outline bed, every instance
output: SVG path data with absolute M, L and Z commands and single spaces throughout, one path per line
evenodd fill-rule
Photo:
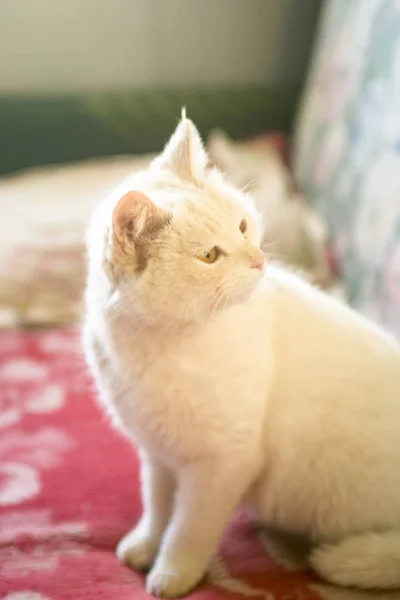
M 118 562 L 114 552 L 118 541 L 139 518 L 141 510 L 138 476 L 138 461 L 134 448 L 112 428 L 97 402 L 95 389 L 85 366 L 81 350 L 79 324 L 85 275 L 83 255 L 85 224 L 94 204 L 125 175 L 147 163 L 150 155 L 139 157 L 127 154 L 56 167 L 30 169 L 0 180 L 0 393 L 0 600 L 126 600 L 147 598 L 143 577 Z M 322 583 L 300 563 L 295 551 L 280 556 L 262 532 L 239 512 L 232 521 L 204 583 L 189 596 L 194 599 L 212 600 L 255 598 L 270 600 L 399 600 L 400 594 L 368 594 L 335 588 Z M 250 121 L 247 129 L 236 133 L 247 135 L 270 125 L 265 122 L 251 120 L 257 113 L 240 92 L 237 104 L 242 109 L 243 120 L 237 119 L 237 111 L 228 111 L 233 123 Z M 121 127 L 121 113 L 113 120 L 115 99 L 93 98 L 84 105 L 105 118 L 104 123 Z M 280 111 L 286 105 L 286 114 L 273 125 L 289 126 L 287 114 L 293 111 L 294 99 L 290 94 L 283 103 L 268 96 L 253 94 L 250 101 L 264 114 L 260 99 Z M 42 157 L 43 162 L 72 157 L 55 153 L 55 148 L 65 148 L 54 139 Z M 223 96 L 208 97 L 209 104 L 206 112 L 197 104 L 199 116 L 212 114 L 212 107 L 226 106 Z M 140 105 L 147 116 L 147 122 L 136 116 L 137 122 L 152 123 L 152 131 L 171 131 L 154 126 L 146 97 Z M 88 116 L 85 125 L 93 154 L 97 139 Z M 169 104 L 175 118 L 183 101 L 175 98 L 175 103 Z M 16 168 L 15 155 L 9 154 L 7 167 Z M 224 124 L 221 110 L 215 117 L 216 124 Z M 68 132 L 66 148 L 70 148 L 73 132 Z M 113 150 L 122 152 L 127 147 L 123 144 Z M 26 156 L 18 164 L 29 164 Z M 79 106 L 79 119 L 85 113 Z M 125 100 L 119 106 L 131 105 Z
M 61 166 L 28 169 L 0 180 L 0 206 L 5 217 L 0 224 L 0 583 L 0 598 L 11 600 L 75 600 L 79 598 L 138 599 L 146 597 L 143 577 L 119 563 L 115 555 L 116 542 L 133 526 L 141 511 L 137 456 L 133 447 L 112 428 L 97 402 L 95 389 L 86 369 L 80 343 L 80 323 L 85 275 L 84 234 L 89 214 L 100 199 L 127 174 L 146 165 L 151 155 L 94 159 Z M 217 600 L 229 597 L 259 597 L 271 600 L 307 599 L 320 598 L 317 580 L 291 557 L 285 556 L 274 562 L 269 556 L 265 538 L 243 515 L 237 514 L 227 532 L 207 580 L 191 597 Z
M 115 548 L 119 540 L 140 516 L 141 508 L 138 481 L 138 461 L 133 447 L 113 429 L 96 401 L 96 395 L 82 358 L 79 327 L 61 327 L 32 332 L 11 330 L 0 333 L 0 597 L 9 600 L 60 600 L 97 599 L 140 600 L 148 597 L 144 589 L 144 578 L 120 563 L 115 556 Z M 319 585 L 314 577 L 305 571 L 297 571 L 295 563 L 286 562 L 286 569 L 273 562 L 267 554 L 262 534 L 241 514 L 237 514 L 226 534 L 207 580 L 191 597 L 206 600 L 229 598 L 261 597 L 270 600 L 320 599 Z

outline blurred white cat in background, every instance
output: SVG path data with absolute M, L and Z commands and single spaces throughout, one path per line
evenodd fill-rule
M 232 141 L 226 133 L 216 129 L 210 136 L 208 142 L 209 159 L 224 172 L 228 180 L 236 186 L 249 192 L 253 198 L 265 225 L 262 244 L 263 249 L 285 263 L 300 270 L 308 280 L 339 295 L 340 291 L 331 269 L 328 251 L 328 230 L 323 218 L 306 200 L 302 194 L 295 190 L 291 175 L 276 147 L 271 142 L 253 143 Z

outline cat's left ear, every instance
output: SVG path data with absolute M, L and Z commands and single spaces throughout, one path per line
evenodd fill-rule
M 183 108 L 181 120 L 166 146 L 161 155 L 157 157 L 153 163 L 153 167 L 166 169 L 172 172 L 183 180 L 198 183 L 203 179 L 208 161 L 208 157 L 203 145 L 200 135 L 196 127 L 192 121 L 186 117 L 186 113 Z
M 112 219 L 113 231 L 116 238 L 120 240 L 124 239 L 135 244 L 142 243 L 146 235 L 152 234 L 152 235 L 164 227 L 169 222 L 171 217 L 168 212 L 155 204 L 143 193 L 139 191 L 130 191 L 122 196 L 114 209 Z

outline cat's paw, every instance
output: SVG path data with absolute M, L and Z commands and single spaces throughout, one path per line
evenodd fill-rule
M 133 569 L 139 571 L 148 571 L 151 567 L 156 557 L 158 549 L 158 543 L 149 536 L 135 529 L 124 536 L 118 545 L 116 554 L 119 560 L 129 566 Z
M 186 570 L 179 570 L 167 564 L 160 565 L 156 565 L 149 574 L 146 581 L 146 589 L 149 594 L 161 598 L 177 598 L 185 596 L 197 586 L 203 578 L 203 574 L 199 575 L 198 571 Z

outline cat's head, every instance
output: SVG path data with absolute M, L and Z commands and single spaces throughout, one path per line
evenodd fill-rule
M 155 325 L 165 322 L 196 322 L 225 307 L 245 300 L 252 294 L 260 279 L 265 258 L 259 247 L 260 233 L 254 208 L 248 197 L 227 183 L 220 172 L 207 166 L 208 159 L 199 134 L 193 123 L 184 115 L 162 154 L 155 159 L 147 171 L 133 178 L 128 187 L 114 201 L 104 266 L 115 288 L 114 297 L 121 311 L 134 313 Z

